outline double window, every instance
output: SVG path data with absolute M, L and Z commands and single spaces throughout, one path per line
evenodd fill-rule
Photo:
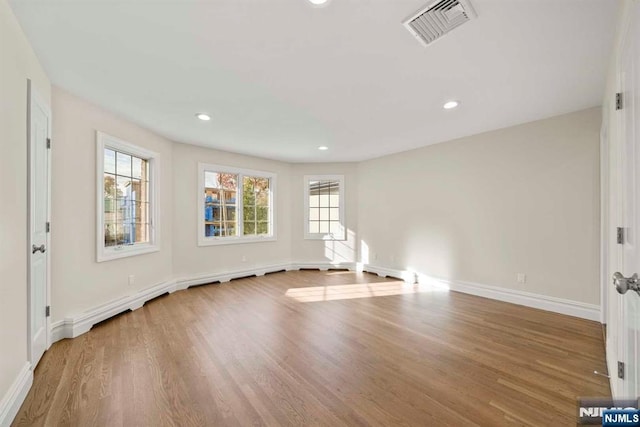
M 199 198 L 200 204 L 198 212 L 199 227 L 198 232 L 198 242 L 200 246 L 256 241 L 275 240 L 274 209 L 274 200 L 276 177 L 273 173 L 227 167 L 218 165 L 199 164 Z
M 344 185 L 344 176 L 340 175 L 315 175 L 315 176 L 304 176 L 305 194 L 305 239 L 312 239 L 335 240 L 345 240 L 346 236 L 345 218 Z
M 98 262 L 156 251 L 158 250 L 155 228 L 155 207 L 156 168 L 157 154 L 98 131 L 97 138 L 97 163 L 98 167 L 97 188 L 98 193 L 97 202 L 98 207 L 97 254 Z

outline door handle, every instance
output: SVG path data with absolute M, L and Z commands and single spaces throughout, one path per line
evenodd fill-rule
M 42 253 L 45 253 L 46 251 L 45 245 L 43 244 L 40 246 L 32 245 L 32 254 L 34 254 L 39 251 Z
M 617 292 L 621 294 L 625 294 L 629 290 L 636 291 L 640 296 L 640 280 L 637 273 L 634 273 L 631 277 L 627 278 L 623 276 L 620 272 L 613 273 L 613 283 L 616 288 Z

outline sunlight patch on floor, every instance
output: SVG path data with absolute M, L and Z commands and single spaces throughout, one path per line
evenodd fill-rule
M 314 302 L 366 298 L 407 294 L 435 292 L 447 292 L 448 288 L 444 286 L 417 284 L 410 284 L 400 281 L 390 281 L 386 282 L 355 284 L 309 287 L 288 289 L 285 295 L 298 301 L 303 302 Z

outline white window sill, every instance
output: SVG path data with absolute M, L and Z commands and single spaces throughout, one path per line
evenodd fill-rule
M 102 262 L 107 261 L 151 253 L 160 251 L 160 249 L 157 245 L 147 244 L 140 244 L 138 245 L 129 245 L 110 248 L 105 248 L 97 257 L 97 262 Z
M 266 242 L 271 242 L 277 240 L 276 236 L 267 236 L 263 237 L 208 237 L 200 238 L 198 242 L 198 246 L 202 247 L 207 246 L 213 246 L 235 244 L 253 243 Z

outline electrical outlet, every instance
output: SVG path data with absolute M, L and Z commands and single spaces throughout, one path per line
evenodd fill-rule
M 517 283 L 521 284 L 525 284 L 526 282 L 526 274 L 524 273 L 518 273 L 517 276 Z
M 128 278 L 128 283 L 130 286 L 135 284 L 135 275 L 129 275 Z
M 246 262 L 247 260 L 246 256 L 244 255 L 242 255 L 241 260 L 242 262 Z

